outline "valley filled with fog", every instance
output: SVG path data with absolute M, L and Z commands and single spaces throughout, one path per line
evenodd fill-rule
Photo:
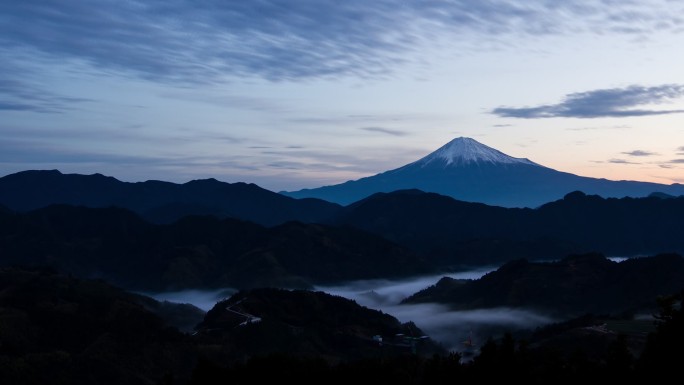
M 425 333 L 451 351 L 463 351 L 466 347 L 463 342 L 470 338 L 476 348 L 491 335 L 495 336 L 508 331 L 531 328 L 555 321 L 546 315 L 521 309 L 493 308 L 462 311 L 454 311 L 444 305 L 432 303 L 420 304 L 399 304 L 403 299 L 438 282 L 442 277 L 475 280 L 496 269 L 491 265 L 468 270 L 454 273 L 413 277 L 401 280 L 367 280 L 350 282 L 344 285 L 328 286 L 316 286 L 315 290 L 350 299 L 365 307 L 378 310 L 393 316 L 403 323 L 412 321 Z M 211 310 L 215 303 L 229 297 L 238 291 L 227 288 L 215 290 L 189 290 L 155 293 L 142 293 L 158 300 L 180 303 L 189 303 L 205 311 Z
M 494 308 L 459 311 L 450 310 L 446 305 L 433 303 L 415 304 L 400 304 L 401 300 L 429 286 L 433 285 L 441 278 L 446 276 L 456 279 L 477 279 L 496 269 L 492 267 L 482 267 L 471 270 L 448 274 L 417 277 L 410 279 L 396 281 L 382 280 L 359 281 L 339 286 L 322 286 L 315 289 L 354 300 L 361 305 L 390 314 L 402 322 L 413 322 L 425 333 L 451 351 L 463 351 L 466 347 L 463 342 L 470 338 L 475 346 L 484 342 L 489 335 L 502 333 L 511 330 L 530 328 L 549 323 L 552 319 L 542 314 L 520 309 Z

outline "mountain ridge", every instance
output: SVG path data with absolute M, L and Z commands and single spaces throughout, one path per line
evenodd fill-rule
M 171 223 L 189 214 L 213 215 L 220 217 L 232 217 L 257 223 L 266 226 L 272 226 L 294 220 L 305 222 L 316 222 L 338 209 L 339 205 L 322 200 L 309 198 L 295 199 L 261 188 L 255 184 L 242 182 L 232 183 L 222 182 L 213 178 L 193 180 L 182 184 L 155 180 L 140 182 L 123 182 L 113 177 L 100 174 L 64 174 L 57 170 L 28 170 L 0 177 L 0 203 L 9 209 L 24 212 L 46 207 L 52 204 L 67 204 L 91 207 L 106 207 L 115 206 L 130 209 L 153 223 Z
M 633 255 L 672 252 L 684 253 L 684 232 L 679 224 L 684 216 L 684 197 L 663 199 L 656 197 L 634 198 L 606 198 L 577 191 L 567 194 L 561 199 L 547 203 L 537 208 L 508 208 L 458 200 L 448 196 L 416 190 L 401 190 L 388 193 L 377 193 L 345 207 L 330 223 L 356 227 L 381 236 L 424 255 L 433 263 L 444 266 L 461 265 L 494 264 L 517 258 L 552 259 L 575 253 L 599 251 L 612 255 Z
M 606 197 L 644 197 L 655 192 L 678 196 L 684 194 L 684 185 L 634 181 L 615 181 L 602 178 L 590 178 L 552 169 L 525 158 L 514 158 L 470 138 L 458 137 L 423 158 L 400 167 L 370 176 L 338 184 L 294 191 L 282 191 L 281 194 L 296 198 L 312 197 L 337 203 L 345 206 L 378 192 L 390 192 L 398 190 L 415 189 L 446 195 L 459 200 L 506 207 L 525 207 L 534 208 L 546 203 L 560 199 L 568 193 L 577 190 Z

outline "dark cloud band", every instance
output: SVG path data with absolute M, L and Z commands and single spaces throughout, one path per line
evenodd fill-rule
M 380 133 L 395 136 L 404 136 L 408 135 L 408 133 L 403 131 L 392 129 L 380 127 L 362 127 L 361 130 Z
M 560 117 L 575 118 L 631 117 L 682 113 L 684 110 L 661 110 L 637 108 L 643 106 L 664 103 L 684 96 L 684 85 L 676 84 L 670 84 L 651 87 L 633 86 L 622 88 L 604 89 L 568 94 L 563 101 L 557 104 L 518 108 L 512 107 L 498 107 L 491 111 L 492 114 L 503 117 L 531 119 Z
M 608 160 L 608 163 L 619 164 L 640 164 L 638 163 L 629 161 L 622 159 L 612 159 Z
M 637 157 L 643 157 L 659 155 L 656 153 L 647 151 L 639 150 L 634 150 L 632 151 L 626 152 L 622 152 L 622 154 Z

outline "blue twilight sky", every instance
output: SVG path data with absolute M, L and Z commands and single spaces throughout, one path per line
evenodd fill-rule
M 57 169 L 69 173 L 103 173 L 125 181 L 164 180 L 179 182 L 211 177 L 228 182 L 252 182 L 276 192 L 343 182 L 401 166 L 431 152 L 455 137 L 466 135 L 515 157 L 524 157 L 553 168 L 586 176 L 652 181 L 662 183 L 684 182 L 684 0 L 174 0 L 7 0 L 0 3 L 0 176 L 28 169 Z

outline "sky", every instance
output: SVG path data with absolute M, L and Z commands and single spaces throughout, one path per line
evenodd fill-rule
M 526 158 L 548 167 L 585 176 L 684 184 L 684 0 L 344 0 L 135 0 L 0 1 L 0 176 L 31 169 L 57 169 L 65 173 L 101 173 L 125 181 L 165 180 L 180 183 L 203 178 L 253 183 L 276 192 L 334 184 L 397 168 L 425 156 L 456 137 L 470 137 L 514 157 Z

